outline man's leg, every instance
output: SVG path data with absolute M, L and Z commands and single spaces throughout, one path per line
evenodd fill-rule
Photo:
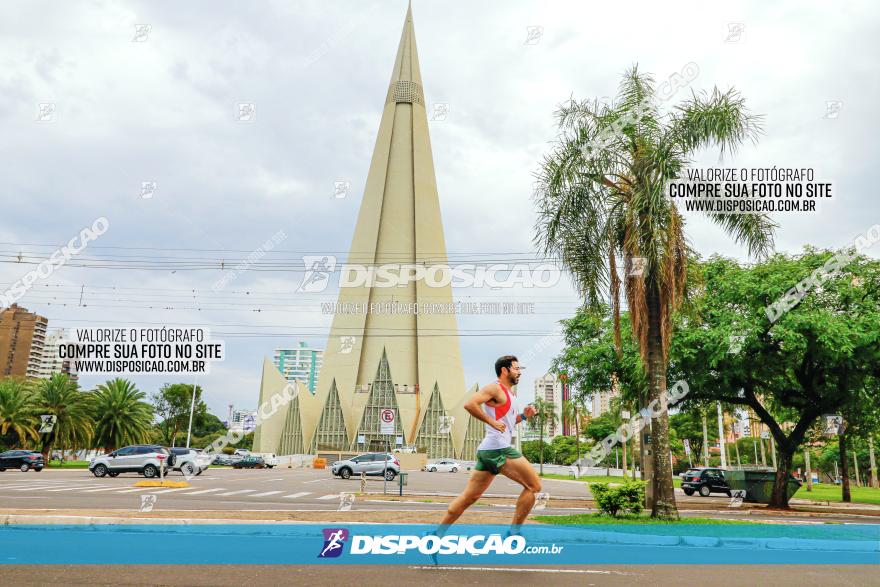
M 463 492 L 454 500 L 449 504 L 447 512 L 442 521 L 440 526 L 445 527 L 454 523 L 462 514 L 465 510 L 476 502 L 493 481 L 495 474 L 488 471 L 474 470 L 472 472 L 467 485 Z
M 541 480 L 525 456 L 514 459 L 508 459 L 500 469 L 500 473 L 517 482 L 524 487 L 517 501 L 512 525 L 518 527 L 524 522 L 535 503 L 535 495 L 541 491 Z

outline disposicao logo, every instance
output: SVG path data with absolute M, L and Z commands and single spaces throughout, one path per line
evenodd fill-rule
M 319 553 L 318 558 L 328 558 L 339 557 L 343 551 L 345 542 L 349 536 L 349 530 L 342 528 L 326 528 L 322 530 L 324 537 L 324 544 L 321 552 Z

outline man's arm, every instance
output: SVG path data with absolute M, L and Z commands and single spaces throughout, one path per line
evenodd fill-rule
M 518 424 L 532 417 L 536 414 L 536 410 L 532 404 L 530 404 L 524 409 L 523 413 L 518 414 L 516 419 L 516 423 Z
M 498 402 L 506 400 L 506 397 L 498 397 L 504 394 L 498 384 L 490 384 L 483 387 L 468 400 L 464 405 L 465 410 L 474 417 L 501 432 L 505 430 L 505 424 L 489 417 L 483 409 L 481 405 L 493 399 Z

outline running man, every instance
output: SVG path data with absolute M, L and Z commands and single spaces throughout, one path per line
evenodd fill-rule
M 523 490 L 517 501 L 512 525 L 517 528 L 523 523 L 534 505 L 536 494 L 541 491 L 540 479 L 527 459 L 511 445 L 511 437 L 515 425 L 535 415 L 535 408 L 529 404 L 522 413 L 516 413 L 514 406 L 515 396 L 511 388 L 520 380 L 521 372 L 516 356 L 507 355 L 498 359 L 495 364 L 495 371 L 498 379 L 495 383 L 485 386 L 466 402 L 464 407 L 471 415 L 485 423 L 486 435 L 477 450 L 476 464 L 465 489 L 449 506 L 440 527 L 445 528 L 454 523 L 466 509 L 476 502 L 490 485 L 499 472 L 522 485 Z

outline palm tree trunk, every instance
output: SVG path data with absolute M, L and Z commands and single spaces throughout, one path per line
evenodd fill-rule
M 838 435 L 839 445 L 840 471 L 842 479 L 841 483 L 842 493 L 842 502 L 851 502 L 851 496 L 849 476 L 846 437 L 846 433 L 845 429 Z
M 650 452 L 652 453 L 653 477 L 651 481 L 653 489 L 652 517 L 664 519 L 679 519 L 676 505 L 672 477 L 670 451 L 668 433 L 668 402 L 666 380 L 666 365 L 662 349 L 661 310 L 660 294 L 656 284 L 650 282 L 647 286 L 648 332 L 647 340 L 648 346 L 648 370 L 649 404 L 656 401 L 651 420 L 651 439 Z

